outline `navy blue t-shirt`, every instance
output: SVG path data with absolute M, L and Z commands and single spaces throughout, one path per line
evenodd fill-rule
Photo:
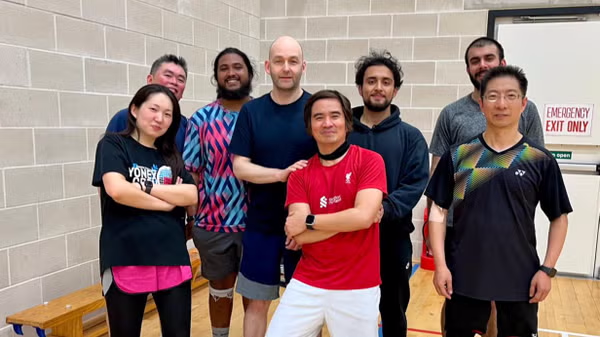
M 305 103 L 310 97 L 309 93 L 305 92 L 296 102 L 286 105 L 280 105 L 274 102 L 269 93 L 248 102 L 241 109 L 230 145 L 229 150 L 234 154 L 250 158 L 252 163 L 268 168 L 285 169 L 299 160 L 308 159 L 318 151 L 314 139 L 307 134 L 303 118 L 303 111 Z M 274 233 L 283 234 L 285 221 L 287 214 L 284 205 L 286 197 L 286 183 L 277 182 L 266 184 L 256 184 L 248 183 L 247 187 L 249 200 L 246 231 L 259 231 L 265 233 Z
M 127 126 L 128 114 L 128 108 L 125 108 L 116 113 L 110 121 L 107 127 L 106 132 L 113 132 L 117 133 L 125 130 Z M 176 135 L 176 146 L 179 152 L 182 154 L 185 140 L 185 135 L 187 124 L 187 118 L 181 114 L 180 126 Z

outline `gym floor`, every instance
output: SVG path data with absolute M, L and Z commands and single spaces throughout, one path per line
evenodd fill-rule
M 563 277 L 556 277 L 553 281 L 551 294 L 540 306 L 539 317 L 540 337 L 557 337 L 600 336 L 600 280 L 592 280 Z M 443 298 L 437 295 L 432 284 L 433 272 L 421 269 L 417 269 L 411 280 L 411 300 L 408 311 L 409 337 L 423 337 L 440 335 L 440 314 Z M 193 292 L 192 327 L 192 336 L 207 336 L 211 335 L 210 323 L 208 311 L 208 288 L 203 288 Z M 243 310 L 240 296 L 236 293 L 230 331 L 230 337 L 242 337 Z M 145 317 L 141 336 L 148 337 L 160 337 L 160 327 L 157 314 L 153 312 Z M 278 302 L 276 300 L 271 307 L 271 316 L 274 311 Z M 330 337 L 326 330 L 322 337 Z

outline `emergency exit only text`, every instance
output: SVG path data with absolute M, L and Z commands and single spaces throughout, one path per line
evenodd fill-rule
M 586 104 L 545 104 L 544 116 L 545 118 L 544 122 L 545 134 L 550 135 L 590 136 L 591 134 L 592 118 L 594 105 Z

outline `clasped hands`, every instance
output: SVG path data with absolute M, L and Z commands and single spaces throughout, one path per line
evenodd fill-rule
M 293 238 L 307 230 L 306 225 L 306 218 L 310 213 L 303 211 L 290 211 L 286 220 L 285 227 L 284 227 L 287 238 L 286 239 L 286 248 L 290 250 L 297 250 L 301 249 L 301 245 L 298 244 Z

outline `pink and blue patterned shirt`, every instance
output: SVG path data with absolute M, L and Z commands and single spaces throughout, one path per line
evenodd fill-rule
M 233 172 L 232 155 L 229 151 L 229 146 L 238 117 L 239 112 L 226 110 L 218 99 L 195 112 L 188 122 L 183 155 L 186 170 L 199 176 L 198 192 L 199 196 L 199 203 L 195 217 L 195 225 L 208 231 L 215 232 L 237 232 L 244 231 L 246 218 L 247 204 L 247 196 L 244 182 L 235 177 Z

